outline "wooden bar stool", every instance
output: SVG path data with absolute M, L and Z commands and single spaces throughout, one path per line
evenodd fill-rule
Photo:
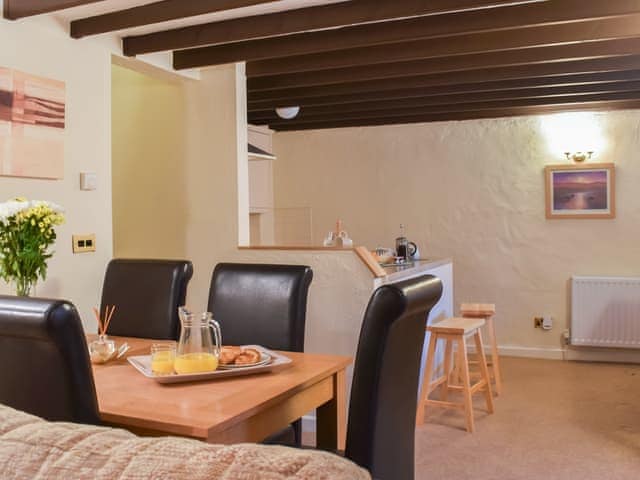
M 499 356 L 494 324 L 495 304 L 463 303 L 460 309 L 462 317 L 469 318 L 483 318 L 486 322 L 488 337 L 488 342 L 491 347 L 491 361 L 487 363 L 491 368 L 492 375 L 495 382 L 495 390 L 497 395 L 502 394 L 502 379 Z
M 492 414 L 494 410 L 491 383 L 484 353 L 480 329 L 486 322 L 481 318 L 449 318 L 427 327 L 427 330 L 431 333 L 428 350 L 423 382 L 419 400 L 416 421 L 418 425 L 424 423 L 425 412 L 427 406 L 438 406 L 448 408 L 464 409 L 465 414 L 467 431 L 471 433 L 474 431 L 474 418 L 472 400 L 472 395 L 480 390 L 484 391 L 488 412 Z M 467 349 L 465 339 L 473 335 L 478 353 L 481 373 L 481 379 L 471 386 Z M 432 382 L 434 358 L 437 343 L 440 339 L 445 340 L 444 370 L 443 375 Z M 454 342 L 458 342 L 457 349 L 458 358 L 457 363 L 461 372 L 462 385 L 451 385 L 450 376 L 452 370 L 453 346 Z M 456 403 L 448 401 L 448 394 L 450 390 L 462 391 L 464 398 L 463 403 Z M 429 394 L 442 384 L 440 400 L 429 400 Z

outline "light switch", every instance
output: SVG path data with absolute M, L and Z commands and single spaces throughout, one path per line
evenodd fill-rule
M 80 175 L 80 189 L 82 190 L 89 191 L 96 190 L 97 186 L 97 176 L 95 173 L 85 172 L 81 172 Z
M 95 234 L 88 234 L 86 235 L 72 235 L 72 241 L 73 253 L 96 252 L 96 238 Z

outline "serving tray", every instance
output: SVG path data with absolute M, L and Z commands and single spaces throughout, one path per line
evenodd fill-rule
M 141 373 L 148 378 L 150 378 L 161 384 L 167 384 L 219 379 L 267 372 L 282 369 L 291 364 L 292 360 L 284 355 L 278 353 L 258 345 L 245 345 L 241 348 L 252 348 L 258 350 L 261 354 L 271 357 L 270 362 L 253 366 L 240 367 L 236 367 L 232 369 L 218 369 L 212 372 L 208 372 L 187 374 L 179 374 L 175 373 L 166 375 L 155 375 L 151 370 L 151 355 L 131 356 L 127 358 L 128 362 Z

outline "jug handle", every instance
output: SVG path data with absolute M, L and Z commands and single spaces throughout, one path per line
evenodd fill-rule
M 412 246 L 412 250 L 409 250 L 409 253 L 412 257 L 417 251 L 417 245 L 413 242 L 408 242 L 408 245 L 411 246 Z
M 214 336 L 214 340 L 215 352 L 218 357 L 220 354 L 220 350 L 222 346 L 221 333 L 221 329 L 219 323 L 215 320 L 212 317 L 209 321 L 209 327 L 213 330 Z

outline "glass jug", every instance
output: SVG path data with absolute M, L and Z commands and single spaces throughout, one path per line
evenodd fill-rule
M 179 314 L 182 327 L 174 364 L 175 371 L 179 374 L 185 374 L 207 372 L 217 370 L 221 344 L 221 333 L 219 324 L 214 320 L 211 312 L 206 312 L 199 315 L 194 314 L 185 307 L 179 307 Z

